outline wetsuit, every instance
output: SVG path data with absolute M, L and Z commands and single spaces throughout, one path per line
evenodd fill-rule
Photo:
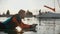
M 5 21 L 3 23 L 6 27 L 7 28 L 12 28 L 12 29 L 18 25 L 19 26 L 22 28 L 30 28 L 31 26 L 32 25 L 25 24 L 22 22 L 21 17 L 17 14 L 15 15 L 13 15 L 13 16 L 9 18 Z

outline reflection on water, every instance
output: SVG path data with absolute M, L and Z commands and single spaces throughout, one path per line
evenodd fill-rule
M 23 19 L 23 22 L 26 24 L 30 24 L 30 25 L 34 23 L 37 24 L 38 24 L 36 30 L 38 31 L 36 32 L 24 32 L 24 34 L 59 34 L 60 32 L 60 19 L 42 19 L 31 17 L 32 18 L 27 18 Z M 4 21 L 8 18 L 5 17 L 1 17 L 0 20 L 1 21 L 3 22 Z

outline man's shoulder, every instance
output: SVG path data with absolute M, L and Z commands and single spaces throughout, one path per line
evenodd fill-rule
M 19 14 L 15 14 L 16 19 L 19 21 L 21 21 L 21 18 Z
M 14 17 L 18 19 L 21 19 L 20 15 L 16 14 L 11 17 L 15 18 Z

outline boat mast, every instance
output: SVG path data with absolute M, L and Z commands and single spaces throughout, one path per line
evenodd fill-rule
M 59 7 L 60 9 L 60 0 L 57 0 Z

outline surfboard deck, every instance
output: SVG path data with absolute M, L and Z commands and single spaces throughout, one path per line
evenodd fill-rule
M 37 32 L 36 29 L 37 24 L 34 24 L 30 27 L 32 28 L 24 28 L 23 31 L 30 31 Z M 0 27 L 0 31 L 3 31 L 8 32 L 4 30 L 13 31 L 15 30 L 13 29 L 11 30 L 7 29 L 3 29 L 6 28 L 4 26 L 0 21 L 0 23 L 1 27 L 3 27 L 5 28 L 1 28 Z
M 33 24 L 31 28 L 25 28 L 22 30 L 26 31 L 30 31 L 37 32 L 36 29 L 37 24 Z

